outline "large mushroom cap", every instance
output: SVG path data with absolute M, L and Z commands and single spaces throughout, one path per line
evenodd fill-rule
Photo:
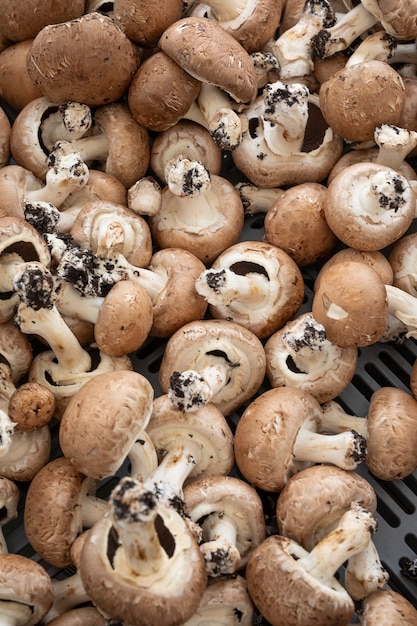
M 169 26 L 162 35 L 159 41 L 159 47 L 193 77 L 203 82 L 214 84 L 228 93 L 238 102 L 249 102 L 257 93 L 257 82 L 255 69 L 249 54 L 230 34 L 225 31 L 219 23 L 207 19 L 194 16 L 182 18 Z
M 70 3 L 53 0 L 42 0 L 29 3 L 21 0 L 1 0 L 0 4 L 1 20 L 0 32 L 13 42 L 18 42 L 31 39 L 36 36 L 41 29 L 48 25 L 63 22 L 81 17 L 84 11 L 85 5 L 85 0 L 72 0 Z
M 73 20 L 54 25 L 45 26 L 36 36 L 28 53 L 27 64 L 28 73 L 43 95 L 58 104 L 70 100 L 94 106 L 116 101 L 125 94 L 132 78 L 138 67 L 139 61 L 137 49 L 110 17 L 96 13 L 90 13 Z

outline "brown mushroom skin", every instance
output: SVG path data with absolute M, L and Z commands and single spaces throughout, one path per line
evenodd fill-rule
M 11 153 L 10 146 L 11 124 L 6 113 L 2 107 L 0 107 L 0 167 L 6 166 L 9 162 L 10 157 Z
M 382 589 L 374 592 L 367 596 L 362 602 L 361 608 L 358 612 L 360 626 L 414 626 L 417 622 L 417 611 L 413 605 L 401 594 L 390 589 Z
M 1 29 L 1 33 L 5 35 L 11 41 L 19 42 L 33 38 L 42 28 L 48 25 L 63 22 L 81 17 L 84 12 L 85 6 L 85 0 L 72 0 L 70 3 L 53 0 L 43 0 L 29 3 L 19 0 L 1 0 L 0 5 L 0 12 L 2 16 Z
M 117 24 L 122 30 L 128 38 L 145 48 L 152 48 L 156 46 L 160 37 L 166 28 L 182 17 L 183 4 L 182 0 L 169 0 L 169 2 L 158 0 L 148 0 L 145 3 L 140 0 L 114 0 L 114 18 Z
M 33 39 L 27 39 L 9 46 L 0 53 L 0 98 L 12 108 L 14 112 L 18 112 L 24 108 L 29 102 L 41 96 L 41 92 L 29 77 L 26 65 L 27 54 L 32 44 Z
M 80 607 L 66 612 L 56 617 L 47 623 L 51 626 L 106 626 L 108 622 L 98 611 L 95 607 Z

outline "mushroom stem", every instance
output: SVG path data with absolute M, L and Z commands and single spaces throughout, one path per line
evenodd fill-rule
M 344 67 L 347 68 L 357 64 L 374 60 L 378 60 L 384 62 L 388 62 L 391 58 L 395 50 L 397 43 L 394 37 L 383 31 L 378 31 L 366 37 L 348 58 Z
M 366 440 L 368 436 L 367 419 L 363 417 L 348 415 L 336 401 L 332 400 L 322 405 L 323 416 L 322 419 L 322 432 L 330 434 L 334 434 L 352 430 L 359 432 Z
M 91 360 L 87 351 L 83 349 L 76 337 L 64 321 L 55 304 L 54 279 L 48 269 L 38 262 L 30 262 L 21 265 L 15 279 L 15 291 L 19 294 L 20 302 L 15 313 L 15 321 L 21 331 L 30 334 L 37 334 L 46 341 L 55 355 L 57 362 L 52 364 L 55 380 L 61 382 L 68 380 L 75 374 L 81 372 L 87 372 L 91 367 Z
M 69 101 L 60 105 L 57 111 L 45 117 L 41 123 L 40 133 L 44 144 L 48 150 L 52 150 L 55 143 L 61 140 L 70 141 L 83 137 L 90 129 L 92 125 L 92 115 L 90 107 L 83 103 Z
M 276 154 L 293 154 L 301 151 L 304 139 L 308 117 L 309 89 L 301 83 L 285 83 L 277 81 L 266 85 L 263 91 L 264 103 L 263 116 L 264 138 L 270 150 Z
M 341 518 L 336 528 L 325 536 L 308 554 L 299 560 L 299 564 L 312 576 L 326 585 L 331 586 L 333 576 L 346 560 L 355 554 L 364 550 L 371 540 L 372 536 L 376 530 L 377 523 L 372 514 L 357 503 L 353 503 L 351 507 Z
M 355 469 L 365 459 L 366 449 L 366 442 L 363 436 L 355 431 L 348 431 L 333 435 L 327 435 L 311 431 L 303 427 L 299 430 L 293 448 L 293 456 L 295 461 L 315 463 L 322 463 L 327 462 L 347 470 Z
M 263 274 L 256 272 L 250 273 L 246 275 L 240 275 L 227 268 L 220 269 L 209 269 L 204 271 L 196 281 L 195 285 L 197 292 L 205 298 L 210 304 L 217 305 L 223 304 L 226 305 L 237 299 L 247 302 L 252 300 L 259 303 L 264 297 L 268 298 L 268 285 L 269 281 L 268 277 Z
M 99 313 L 104 301 L 104 297 L 100 296 L 91 296 L 87 297 L 75 288 L 72 284 L 65 280 L 59 279 L 57 283 L 59 287 L 56 299 L 55 304 L 60 314 L 81 319 L 96 325 Z
M 252 215 L 258 213 L 267 213 L 277 199 L 281 197 L 284 193 L 283 189 L 277 187 L 273 188 L 263 188 L 247 182 L 239 182 L 236 186 L 241 198 L 244 209 L 246 215 Z
M 348 48 L 350 44 L 362 34 L 373 27 L 377 23 L 377 19 L 373 14 L 366 10 L 361 2 L 342 16 L 334 25 L 329 28 L 324 29 L 312 37 L 311 43 L 313 47 L 315 55 L 321 58 L 326 58 L 332 56 L 336 53 L 344 50 Z
M 195 466 L 201 459 L 201 445 L 187 439 L 175 439 L 175 445 L 165 455 L 157 467 L 148 477 L 144 482 L 144 486 L 154 493 L 157 497 L 166 501 L 174 500 L 178 497 L 182 499 L 183 487 L 185 481 Z
M 252 52 L 250 56 L 253 63 L 257 77 L 257 83 L 258 89 L 262 88 L 269 82 L 273 82 L 274 78 L 277 79 L 279 76 L 279 64 L 277 59 L 273 53 L 265 50 Z
M 415 297 L 401 289 L 392 285 L 385 285 L 387 295 L 388 307 L 388 311 L 407 326 L 407 337 L 417 337 L 417 300 Z
M 14 278 L 22 265 L 24 261 L 22 257 L 16 253 L 3 253 L 0 258 L 0 290 L 5 293 L 13 291 L 14 285 Z
M 91 528 L 94 524 L 108 509 L 108 504 L 107 500 L 88 494 L 82 499 L 82 525 L 87 528 Z
M 240 566 L 241 556 L 236 544 L 237 540 L 237 527 L 233 520 L 228 516 L 219 511 L 215 511 L 208 516 L 204 521 L 202 525 L 203 533 L 203 542 L 200 547 L 206 562 L 206 568 L 209 576 L 215 576 L 231 574 L 235 573 Z
M 76 573 L 63 579 L 53 579 L 52 581 L 54 593 L 54 601 L 52 607 L 44 617 L 42 623 L 47 624 L 56 617 L 61 615 L 72 608 L 79 605 L 89 602 L 90 598 L 86 592 L 82 582 L 80 574 L 77 571 Z
M 136 267 L 129 263 L 123 255 L 118 255 L 117 260 L 118 267 L 126 273 L 126 278 L 142 286 L 150 297 L 153 302 L 158 295 L 162 292 L 167 283 L 167 276 L 162 273 L 156 271 L 148 268 Z
M 52 152 L 49 157 L 48 162 L 49 167 L 46 174 L 45 185 L 37 190 L 27 190 L 25 201 L 33 203 L 40 201 L 52 203 L 55 207 L 60 207 L 69 195 L 71 193 L 82 188 L 88 183 L 89 171 L 87 166 L 78 153 L 72 151 L 67 154 L 61 154 L 56 152 Z
M 182 372 L 174 372 L 171 377 L 168 395 L 170 399 L 180 410 L 185 412 L 195 410 L 197 407 L 206 405 L 227 383 L 230 367 L 222 363 L 216 363 L 203 368 L 201 371 L 190 370 L 186 370 Z
M 155 448 L 151 439 L 144 429 L 128 452 L 128 457 L 130 464 L 130 476 L 143 482 L 147 479 L 152 472 L 157 468 L 158 464 L 157 454 Z
M 360 600 L 378 589 L 383 587 L 389 580 L 389 574 L 380 561 L 379 554 L 373 541 L 370 541 L 368 545 L 361 551 L 349 557 L 345 573 L 345 585 L 349 594 L 356 600 Z
M 108 141 L 104 133 L 97 134 L 94 134 L 71 141 L 72 142 L 58 141 L 53 150 L 68 154 L 70 152 L 77 152 L 85 162 L 97 161 L 101 161 L 106 159 L 108 155 Z
M 110 513 L 113 524 L 118 534 L 123 550 L 118 552 L 121 559 L 125 559 L 128 567 L 136 576 L 147 576 L 157 572 L 167 563 L 168 557 L 160 542 L 156 526 L 158 515 L 158 502 L 154 493 L 146 488 L 138 481 L 124 477 L 114 489 L 109 499 L 111 507 Z
M 377 157 L 375 163 L 387 166 L 398 171 L 409 153 L 417 146 L 417 132 L 407 129 L 387 124 L 382 124 L 376 128 L 374 133 L 375 141 L 379 148 Z
M 232 150 L 238 146 L 242 137 L 242 124 L 241 119 L 237 113 L 232 109 L 230 101 L 226 93 L 221 91 L 217 86 L 202 82 L 197 101 L 200 109 L 207 122 L 207 127 L 215 143 L 221 148 L 225 150 Z
M 209 0 L 204 3 L 212 9 L 214 15 L 219 22 L 225 22 L 239 17 L 243 12 L 251 14 L 255 8 L 256 4 L 255 0 Z
M 128 208 L 140 215 L 155 215 L 160 210 L 162 201 L 161 194 L 161 188 L 158 182 L 151 176 L 144 176 L 133 184 L 128 190 L 128 195 L 127 199 L 128 203 Z

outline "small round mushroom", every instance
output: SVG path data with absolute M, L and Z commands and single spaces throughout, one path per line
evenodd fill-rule
M 196 290 L 208 301 L 210 314 L 213 318 L 233 321 L 243 326 L 261 338 L 268 337 L 285 324 L 297 311 L 301 305 L 304 297 L 304 284 L 301 272 L 295 261 L 283 250 L 267 242 L 245 241 L 230 246 L 215 259 L 210 268 L 204 271 L 196 281 Z
M 79 569 L 85 589 L 98 609 L 107 616 L 124 622 L 132 626 L 177 626 L 189 619 L 197 609 L 207 584 L 204 560 L 196 540 L 188 528 L 187 523 L 176 511 L 143 487 L 140 482 L 128 477 L 123 477 L 111 493 L 109 515 L 99 520 L 89 532 L 82 550 Z
M 145 430 L 151 417 L 154 392 L 150 382 L 143 376 L 137 372 L 126 370 L 116 370 L 112 372 L 105 372 L 85 382 L 71 398 L 61 418 L 59 433 L 59 440 L 63 454 L 80 473 L 98 480 L 113 476 L 128 457 L 131 462 L 131 475 L 143 479 L 157 466 L 157 458 L 155 449 Z
M 270 336 L 265 345 L 266 365 L 266 374 L 272 387 L 293 386 L 304 390 L 311 394 L 320 404 L 335 398 L 346 388 L 351 381 L 356 370 L 358 359 L 358 350 L 354 347 L 342 348 L 328 340 L 324 327 L 316 321 L 310 312 L 306 312 L 289 321 L 279 330 Z
M 27 69 L 30 77 L 44 95 L 58 104 L 71 100 L 84 103 L 90 106 L 96 106 L 117 101 L 125 95 L 131 80 L 139 65 L 139 55 L 135 44 L 124 34 L 111 17 L 95 12 L 85 14 L 76 19 L 56 24 L 48 24 L 35 36 L 27 57 Z M 66 63 L 61 63 L 64 55 Z
M 413 626 L 417 620 L 417 611 L 413 604 L 398 592 L 391 589 L 381 589 L 374 592 L 363 599 L 361 606 L 358 612 L 359 624 L 362 626 Z
M 237 425 L 234 440 L 235 457 L 238 468 L 247 481 L 259 488 L 276 493 L 280 492 L 291 476 L 307 466 L 316 463 L 329 463 L 348 470 L 353 470 L 366 458 L 366 442 L 363 436 L 354 430 L 347 431 L 333 437 L 322 434 L 322 410 L 318 402 L 309 394 L 301 389 L 289 387 L 281 387 L 267 390 L 251 401 L 243 413 Z M 340 439 L 341 434 L 346 435 Z
M 167 184 L 162 191 L 162 202 L 160 211 L 149 218 L 149 224 L 154 241 L 160 248 L 179 247 L 189 251 L 206 264 L 210 263 L 224 250 L 238 241 L 244 221 L 244 212 L 239 194 L 231 182 L 222 176 L 211 175 L 202 163 L 192 160 L 182 155 L 180 155 L 168 164 L 166 170 Z
M 382 480 L 396 480 L 407 476 L 414 471 L 417 465 L 416 447 L 413 442 L 416 436 L 413 426 L 417 413 L 417 400 L 408 392 L 392 386 L 384 386 L 374 391 L 371 396 L 366 416 L 353 416 L 348 414 L 335 399 L 322 406 L 323 415 L 322 428 L 325 432 L 338 433 L 346 431 L 353 428 L 362 434 L 366 441 L 367 451 L 365 462 L 370 472 Z
M 16 626 L 35 626 L 40 623 L 53 603 L 53 590 L 51 578 L 42 565 L 23 555 L 7 553 L 0 555 L 0 596 L 1 618 L 5 624 Z
M 96 481 L 77 471 L 67 458 L 61 456 L 48 462 L 34 477 L 30 483 L 26 495 L 24 511 L 24 527 L 27 538 L 35 551 L 48 563 L 58 568 L 64 568 L 70 566 L 73 562 L 70 553 L 71 546 L 84 528 L 90 528 L 107 509 L 107 500 L 95 497 Z
M 205 558 L 207 573 L 211 577 L 234 574 L 243 569 L 255 548 L 265 539 L 266 533 L 265 521 L 262 502 L 256 490 L 244 481 L 232 476 L 218 474 L 194 480 L 184 488 L 184 512 L 195 523 L 200 525 L 202 529 L 202 537 L 200 548 Z
M 238 324 L 222 320 L 201 320 L 185 324 L 169 338 L 164 351 L 159 371 L 159 383 L 163 393 L 168 393 L 171 400 L 181 411 L 191 411 L 210 402 L 216 405 L 224 415 L 228 415 L 250 398 L 258 391 L 264 379 L 266 363 L 264 350 L 261 341 L 252 332 Z
M 347 626 L 353 617 L 355 607 L 353 601 L 347 592 L 337 580 L 335 574 L 348 557 L 365 549 L 376 530 L 377 523 L 372 514 L 354 502 L 351 507 L 341 518 L 337 527 L 331 531 L 309 552 L 305 550 L 295 541 L 283 536 L 273 535 L 267 538 L 254 552 L 248 562 L 246 573 L 249 593 L 255 605 L 266 619 L 274 626 L 284 623 L 289 626 L 312 626 L 317 623 L 333 626 Z

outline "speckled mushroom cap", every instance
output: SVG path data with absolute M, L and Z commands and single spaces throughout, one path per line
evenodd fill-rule
M 51 578 L 43 566 L 31 559 L 22 555 L 9 553 L 0 555 L 0 601 L 10 602 L 11 603 L 15 602 L 22 605 L 27 605 L 30 616 L 28 620 L 24 621 L 25 626 L 34 626 L 39 623 L 51 607 L 53 602 L 54 592 Z
M 218 360 L 230 367 L 226 386 L 213 396 L 212 401 L 224 415 L 230 414 L 258 391 L 263 381 L 266 367 L 264 350 L 261 342 L 253 333 L 236 323 L 223 320 L 202 320 L 188 323 L 183 326 L 170 337 L 165 348 L 159 372 L 159 383 L 164 394 L 168 391 L 172 374 L 176 371 L 180 372 L 192 369 L 199 371 Z
M 262 502 L 256 490 L 250 485 L 241 479 L 228 475 L 215 475 L 201 478 L 193 481 L 184 488 L 185 513 L 196 523 L 201 523 L 209 515 L 215 512 L 232 520 L 237 530 L 236 539 L 236 546 L 239 551 L 241 558 L 239 569 L 244 567 L 254 549 L 265 539 L 266 533 L 265 521 Z
M 58 457 L 45 465 L 36 475 L 30 483 L 25 501 L 24 516 L 24 526 L 27 537 L 34 550 L 47 562 L 55 567 L 62 568 L 70 566 L 73 562 L 70 555 L 70 549 L 73 542 L 82 531 L 82 501 L 87 494 L 94 495 L 96 486 L 96 482 L 75 469 L 65 457 Z
M 396 387 L 385 386 L 378 389 L 372 394 L 368 409 L 367 424 L 368 433 L 367 438 L 367 453 L 366 464 L 370 471 L 382 480 L 396 480 L 406 477 L 417 468 L 417 438 L 414 426 L 417 418 L 417 400 L 408 392 Z
M 377 503 L 376 494 L 371 484 L 360 474 L 329 465 L 320 464 L 305 468 L 291 477 L 279 495 L 277 502 L 276 511 L 277 522 L 280 534 L 295 540 L 307 550 L 311 550 L 338 522 L 340 518 L 350 507 L 352 502 L 357 502 L 371 512 L 375 512 Z
M 312 313 L 315 319 L 324 326 L 327 337 L 331 342 L 343 347 L 363 347 L 376 342 L 383 336 L 388 320 L 388 309 L 385 285 L 375 270 L 369 265 L 355 261 L 340 261 L 327 269 L 322 274 L 313 298 L 312 307 Z
M 180 248 L 165 248 L 155 252 L 151 259 L 148 269 L 157 273 L 165 279 L 165 286 L 152 301 L 153 311 L 153 320 L 150 335 L 157 337 L 169 337 L 184 325 L 192 321 L 202 319 L 207 311 L 207 304 L 204 298 L 198 294 L 195 288 L 195 281 L 205 268 L 204 264 L 193 254 Z
M 95 607 L 81 607 L 79 608 L 72 609 L 63 613 L 49 622 L 50 626 L 106 626 L 108 620 L 101 615 Z
M 414 626 L 417 622 L 417 610 L 403 595 L 391 589 L 381 589 L 372 593 L 363 599 L 360 610 L 358 611 L 359 623 L 362 626 Z
M 144 218 L 125 206 L 108 201 L 94 200 L 85 205 L 77 214 L 70 232 L 75 242 L 84 249 L 89 250 L 100 256 L 116 256 L 121 253 L 133 266 L 143 267 L 149 264 L 152 254 L 152 243 L 150 229 Z
M 75 0 L 71 3 L 61 2 L 57 2 L 54 0 L 43 0 L 35 2 L 30 5 L 21 0 L 1 0 L 0 4 L 0 8 L 2 19 L 0 30 L 10 41 L 15 42 L 31 39 L 44 27 L 51 24 L 54 24 L 81 17 L 84 11 L 85 0 Z
M 237 425 L 234 442 L 236 463 L 243 476 L 252 484 L 267 491 L 280 492 L 291 476 L 305 467 L 305 464 L 294 461 L 292 448 L 298 433 L 302 426 L 308 424 L 310 429 L 316 432 L 320 429 L 321 417 L 321 409 L 319 404 L 309 393 L 296 388 L 282 387 L 265 391 L 251 402 L 243 413 Z
M 272 387 L 293 386 L 304 390 L 311 394 L 319 403 L 323 403 L 338 396 L 350 383 L 355 372 L 358 358 L 358 350 L 354 347 L 343 348 L 333 343 L 328 340 L 323 326 L 316 321 L 310 312 L 306 312 L 289 321 L 269 338 L 265 345 L 265 351 L 267 367 L 266 372 Z
M 110 17 L 94 12 L 83 15 L 76 19 L 56 24 L 48 24 L 35 36 L 27 58 L 27 67 L 29 75 L 42 94 L 58 104 L 70 100 L 96 106 L 117 101 L 126 93 L 131 80 L 139 64 L 138 50 Z M 66 63 L 61 63 L 64 55 Z
M 3 167 L 9 163 L 10 155 L 10 146 L 11 124 L 8 117 L 3 108 L 0 107 L 0 167 Z
M 139 434 L 147 425 L 151 415 L 153 399 L 153 388 L 147 379 L 137 372 L 126 370 L 114 370 L 116 371 L 102 373 L 84 383 L 71 398 L 61 420 L 59 435 L 60 443 L 63 453 L 77 470 L 93 478 L 101 479 L 105 477 L 114 475 L 125 459 L 131 447 Z
M 181 18 L 183 8 L 183 4 L 182 0 L 172 0 L 168 3 L 160 0 L 152 0 L 145 3 L 135 0 L 133 2 L 129 0 L 114 0 L 113 6 L 114 10 L 113 15 L 115 21 L 125 34 L 130 39 L 141 46 L 147 48 L 154 48 L 165 29 L 169 27 L 172 23 Z
M 161 49 L 193 77 L 201 81 L 213 84 L 230 94 L 235 101 L 246 103 L 253 99 L 257 91 L 257 82 L 255 69 L 249 54 L 234 37 L 225 31 L 219 23 L 201 17 L 189 16 L 176 21 L 167 28 L 162 35 L 158 44 Z

